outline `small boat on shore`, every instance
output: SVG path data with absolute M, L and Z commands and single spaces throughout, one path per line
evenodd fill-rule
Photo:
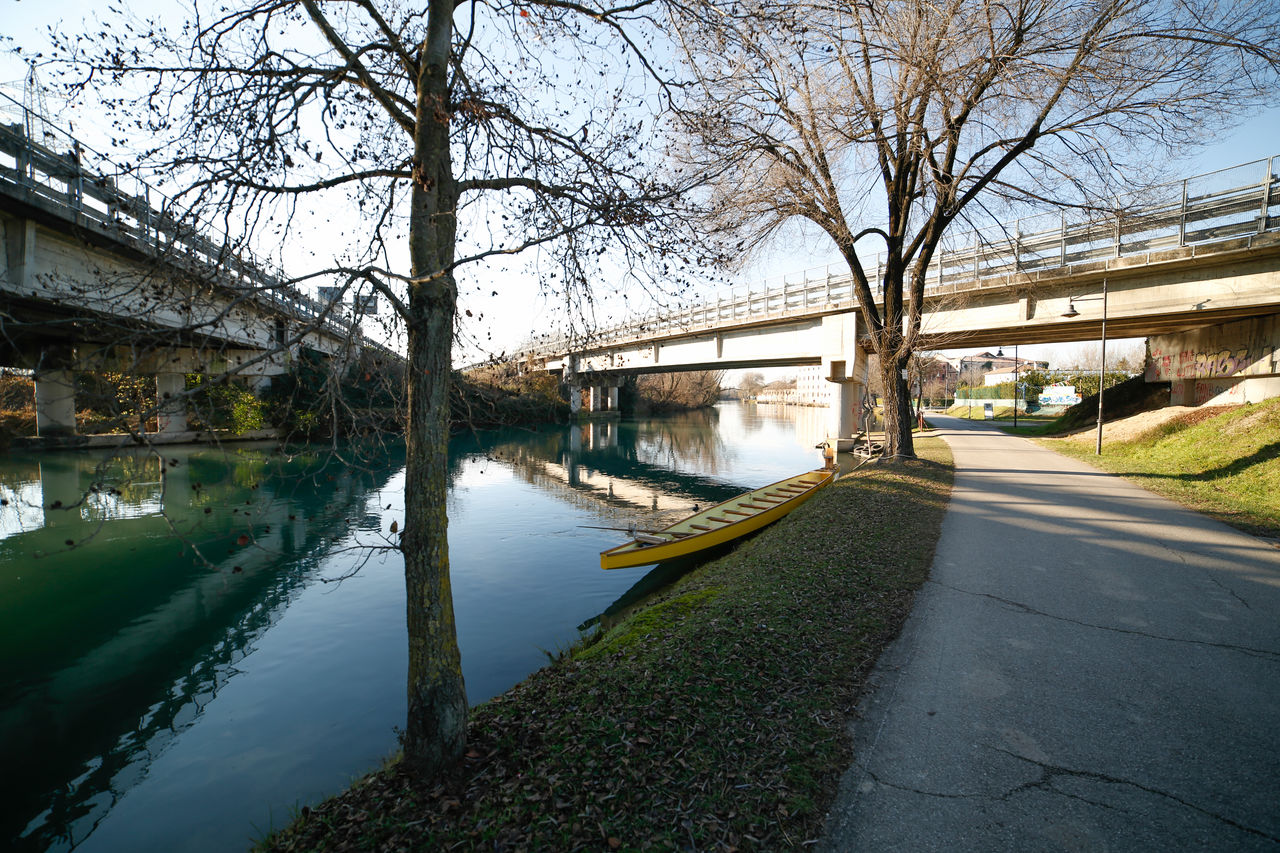
M 635 532 L 632 541 L 600 553 L 602 569 L 626 568 L 656 563 L 689 555 L 731 541 L 768 525 L 789 513 L 835 479 L 839 468 L 809 471 L 748 492 L 693 514 L 660 530 Z

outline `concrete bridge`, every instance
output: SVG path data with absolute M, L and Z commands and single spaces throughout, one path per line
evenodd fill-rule
M 233 373 L 257 390 L 288 369 L 289 361 L 303 348 L 342 358 L 363 346 L 379 346 L 364 339 L 357 324 L 334 304 L 313 300 L 290 285 L 284 275 L 219 233 L 210 223 L 196 221 L 177 204 L 70 136 L 26 112 L 9 109 L 23 120 L 0 126 L 0 225 L 4 249 L 0 257 L 0 365 L 35 370 L 37 429 L 40 436 L 66 435 L 75 432 L 74 373 L 87 369 L 156 375 L 161 434 L 180 434 L 186 430 L 184 373 Z
M 1275 354 L 1280 341 L 1280 156 L 1179 180 L 1112 215 L 1088 218 L 1056 212 L 950 238 L 928 272 L 922 346 L 927 349 L 1096 340 L 1106 337 L 1149 337 L 1152 353 L 1147 366 L 1148 381 L 1172 381 L 1174 403 L 1245 401 L 1280 394 L 1280 371 Z M 821 364 L 822 375 L 835 385 L 828 435 L 850 436 L 867 381 L 867 342 L 859 327 L 858 306 L 848 272 L 826 268 L 772 285 L 735 288 L 713 299 L 666 313 L 651 313 L 585 338 L 563 339 L 539 346 L 522 355 L 533 367 L 560 372 L 572 386 L 589 388 L 589 406 L 606 408 L 619 377 L 628 373 Z M 873 281 L 880 277 L 881 257 L 867 265 Z

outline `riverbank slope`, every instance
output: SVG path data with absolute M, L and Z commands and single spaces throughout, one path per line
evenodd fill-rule
M 873 662 L 898 632 L 931 563 L 952 480 L 950 452 L 941 441 L 923 438 L 916 443 L 921 461 L 863 467 L 814 497 L 809 503 L 728 555 L 693 572 L 625 622 L 473 712 L 466 758 L 450 777 L 421 787 L 393 764 L 312 810 L 263 843 L 270 850 L 401 849 L 773 849 L 797 847 L 820 836 L 826 809 L 851 756 L 846 721 Z
M 1095 455 L 1096 433 L 1089 428 L 1065 437 L 1041 438 L 1041 444 L 1114 474 L 1120 475 L 1140 486 L 1249 533 L 1280 539 L 1280 398 L 1254 404 L 1226 407 L 1167 407 L 1108 422 L 1103 429 L 1103 454 Z

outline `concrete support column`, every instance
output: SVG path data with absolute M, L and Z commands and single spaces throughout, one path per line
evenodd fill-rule
M 859 420 L 861 413 L 865 385 L 859 382 L 847 381 L 835 383 L 830 396 L 827 431 L 829 438 L 849 438 L 857 434 L 861 427 Z
M 602 403 L 601 394 L 601 386 L 593 384 L 589 388 L 590 394 L 588 411 L 594 413 L 600 411 Z
M 76 431 L 76 417 L 74 379 L 74 372 L 68 369 L 40 370 L 35 376 L 36 422 L 38 436 L 45 437 L 74 435 Z
M 571 383 L 568 387 L 568 401 L 571 414 L 576 415 L 581 411 L 582 405 L 582 387 Z
M 156 375 L 159 433 L 164 434 L 183 432 L 188 429 L 186 409 L 185 386 L 185 373 L 161 373 Z
M 607 401 L 607 406 L 609 411 L 618 411 L 619 387 L 615 385 L 608 388 Z
M 260 397 L 272 386 L 272 375 L 252 374 L 245 377 L 247 386 L 256 396 Z

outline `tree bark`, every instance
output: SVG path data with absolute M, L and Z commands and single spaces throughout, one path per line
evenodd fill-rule
M 403 543 L 409 645 L 408 710 L 404 740 L 405 760 L 421 775 L 431 776 L 457 761 L 464 747 L 467 708 L 450 586 L 446 506 L 451 350 L 457 293 L 453 272 L 458 191 L 449 148 L 448 80 L 453 0 L 432 0 L 417 87 L 409 245 L 413 280 L 409 289 L 407 333 L 409 362 L 407 460 Z

